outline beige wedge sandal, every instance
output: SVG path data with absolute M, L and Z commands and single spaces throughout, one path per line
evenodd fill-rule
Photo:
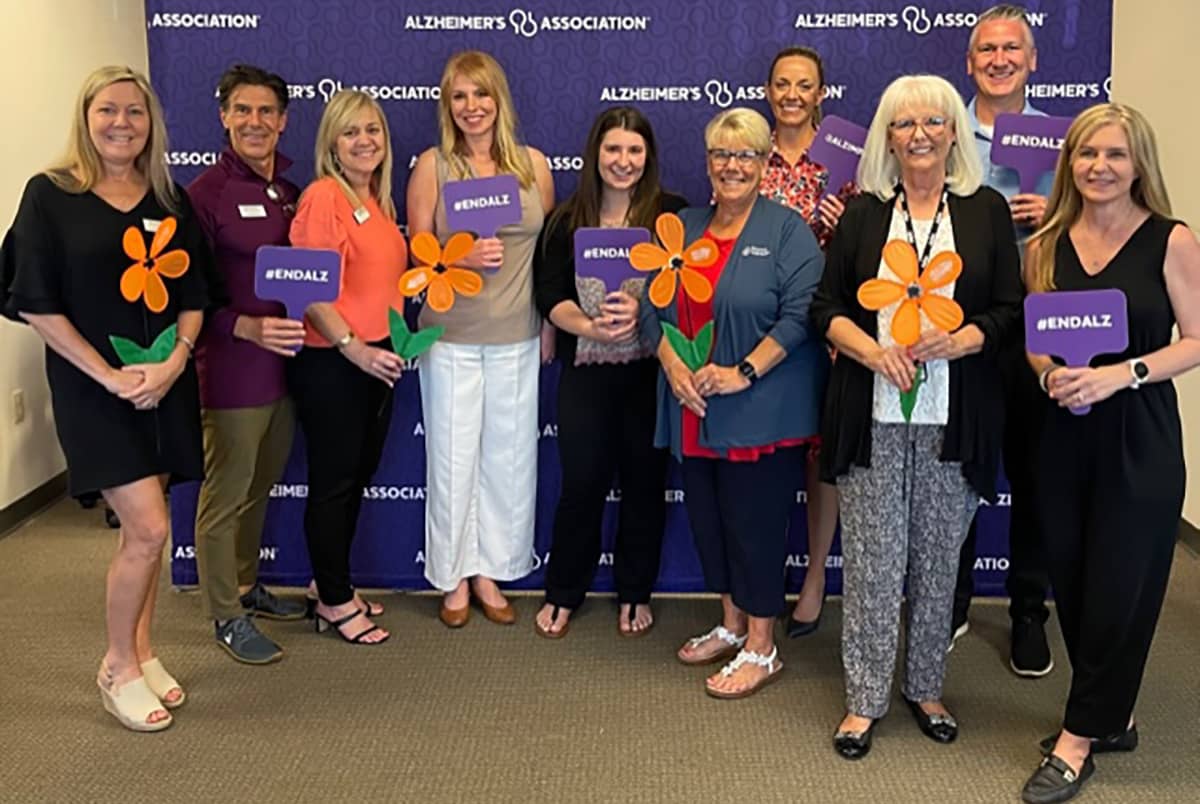
M 169 712 L 165 718 L 156 722 L 149 722 L 148 718 L 156 711 L 165 711 L 164 705 L 150 689 L 144 677 L 139 677 L 119 686 L 105 687 L 98 678 L 97 683 L 105 709 L 111 714 L 127 729 L 139 732 L 153 732 L 162 731 L 172 725 L 173 719 Z M 107 668 L 102 668 L 102 673 L 108 677 Z
M 186 699 L 186 693 L 178 682 L 165 668 L 157 657 L 141 664 L 141 668 L 146 682 L 150 689 L 160 700 L 165 709 L 175 709 L 183 705 Z M 167 695 L 173 690 L 178 690 L 181 695 L 174 701 L 168 700 Z

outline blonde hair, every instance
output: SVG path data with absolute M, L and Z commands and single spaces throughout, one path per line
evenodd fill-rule
M 372 174 L 369 185 L 371 194 L 387 217 L 392 220 L 396 220 L 396 211 L 391 188 L 393 158 L 388 122 L 379 104 L 366 93 L 356 90 L 341 90 L 332 97 L 326 107 L 319 123 L 314 154 L 314 167 L 315 179 L 330 177 L 336 181 L 354 208 L 361 206 L 361 201 L 343 174 L 336 156 L 337 140 L 340 134 L 350 123 L 353 117 L 365 109 L 373 111 L 379 118 L 384 137 L 384 159 Z
M 885 89 L 870 126 L 857 173 L 857 183 L 862 190 L 886 201 L 892 198 L 901 175 L 899 161 L 889 147 L 888 134 L 890 124 L 903 109 L 915 106 L 926 106 L 939 110 L 953 126 L 956 141 L 949 151 L 946 164 L 946 182 L 951 192 L 961 196 L 971 195 L 981 186 L 983 175 L 979 154 L 972 140 L 972 129 L 968 114 L 959 94 L 950 83 L 941 77 L 923 74 L 898 77 Z
M 134 167 L 147 181 L 159 205 L 170 212 L 179 213 L 182 209 L 180 197 L 167 165 L 167 135 L 162 107 L 148 79 L 141 73 L 127 66 L 111 65 L 98 68 L 85 79 L 76 100 L 68 143 L 62 157 L 44 171 L 52 182 L 67 193 L 82 193 L 90 191 L 104 178 L 105 172 L 102 160 L 91 137 L 88 122 L 88 114 L 95 97 L 108 86 L 125 81 L 133 83 L 142 94 L 149 118 L 150 126 L 147 144 L 134 161 Z
M 763 115 L 753 109 L 745 108 L 732 108 L 719 113 L 705 126 L 704 139 L 706 148 L 715 148 L 719 142 L 741 141 L 764 156 L 771 152 L 771 131 L 769 123 Z
M 1119 125 L 1128 139 L 1135 176 L 1130 192 L 1133 202 L 1143 209 L 1163 217 L 1171 217 L 1171 205 L 1160 169 L 1155 135 L 1146 118 L 1135 109 L 1123 104 L 1105 103 L 1090 107 L 1079 115 L 1070 126 L 1057 161 L 1052 189 L 1048 200 L 1043 224 L 1030 238 L 1031 245 L 1036 245 L 1036 257 L 1029 269 L 1031 289 L 1041 292 L 1053 290 L 1056 246 L 1060 239 L 1080 217 L 1084 201 L 1074 181 L 1072 166 L 1080 148 L 1100 129 L 1110 125 Z
M 495 101 L 496 111 L 491 154 L 498 173 L 516 175 L 522 188 L 529 188 L 536 182 L 533 167 L 527 150 L 520 142 L 518 133 L 519 125 L 506 76 L 498 62 L 490 55 L 481 51 L 464 51 L 452 56 L 447 63 L 441 77 L 438 110 L 440 137 L 439 150 L 449 166 L 450 177 L 457 179 L 466 179 L 472 177 L 465 140 L 454 120 L 451 108 L 451 86 L 456 77 L 460 76 L 482 88 Z

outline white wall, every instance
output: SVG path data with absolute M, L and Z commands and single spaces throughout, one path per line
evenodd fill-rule
M 1197 170 L 1195 139 L 1200 127 L 1200 110 L 1195 101 L 1198 74 L 1194 66 L 1195 32 L 1200 29 L 1200 3 L 1177 0 L 1116 0 L 1114 14 L 1114 100 L 1135 106 L 1147 116 L 1157 136 L 1164 177 L 1170 193 L 1174 216 L 1188 222 L 1194 231 L 1200 229 L 1200 174 Z M 1176 381 L 1184 424 L 1185 451 L 1189 473 L 1184 515 L 1192 523 L 1200 526 L 1200 368 Z
M 26 180 L 58 155 L 66 141 L 71 108 L 82 80 L 94 67 L 117 62 L 142 70 L 148 68 L 144 0 L 0 0 L 0 75 L 6 75 L 6 112 L 0 164 L 0 231 L 9 228 Z M 0 319 L 0 509 L 5 508 L 65 469 L 55 435 L 45 379 L 41 340 L 28 329 Z M 12 395 L 18 388 L 24 391 L 26 415 L 20 426 L 13 423 Z

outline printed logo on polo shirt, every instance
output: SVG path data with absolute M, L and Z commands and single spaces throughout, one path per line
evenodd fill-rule
M 213 29 L 258 29 L 262 14 L 245 13 L 174 12 L 173 12 L 156 12 L 150 19 L 148 28 L 190 28 Z
M 753 245 L 748 245 L 743 249 L 741 253 L 743 257 L 769 257 L 771 253 L 769 249 L 764 247 Z
M 217 164 L 219 153 L 212 151 L 169 151 L 166 155 L 167 164 L 173 167 L 190 167 L 211 166 Z
M 410 14 L 405 16 L 404 30 L 432 32 L 455 31 L 508 31 L 525 38 L 532 38 L 541 33 L 591 33 L 602 32 L 635 33 L 648 31 L 651 19 L 649 15 L 566 15 L 538 14 L 522 8 L 515 8 L 504 14 Z
M 829 12 L 798 12 L 793 26 L 798 29 L 831 29 L 896 28 L 902 25 L 909 34 L 925 35 L 935 28 L 948 29 L 968 29 L 973 27 L 978 19 L 978 12 L 969 10 L 957 11 L 928 11 L 925 7 L 912 4 L 906 6 L 899 12 L 883 11 Z M 1031 28 L 1044 27 L 1048 12 L 1026 12 L 1026 18 Z
M 1044 99 L 1092 99 L 1099 98 L 1102 92 L 1109 93 L 1111 78 L 1106 80 L 1104 84 L 1096 83 L 1065 83 L 1043 84 L 1027 84 L 1026 89 L 1026 98 L 1031 100 Z
M 370 84 L 348 85 L 336 78 L 324 77 L 317 82 L 316 90 L 327 104 L 338 91 L 345 89 L 361 91 L 379 102 L 402 101 L 436 101 L 440 99 L 440 87 L 436 85 L 404 85 Z

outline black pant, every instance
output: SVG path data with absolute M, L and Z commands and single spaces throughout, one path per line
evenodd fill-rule
M 665 515 L 666 452 L 653 447 L 658 366 L 654 361 L 644 360 L 622 365 L 564 366 L 558 389 L 558 440 L 562 485 L 556 512 L 546 586 L 546 601 L 573 610 L 582 603 L 596 571 L 600 550 L 603 512 L 615 472 L 620 476 L 621 497 L 613 569 L 618 600 L 623 603 L 647 603 L 659 571 Z
M 802 447 L 789 447 L 761 456 L 757 462 L 735 462 L 721 459 L 683 458 L 683 469 L 686 506 L 706 585 L 711 592 L 731 594 L 734 604 L 749 615 L 759 617 L 777 616 L 785 607 L 785 565 L 789 516 L 803 475 L 806 450 Z
M 1051 412 L 1039 454 L 1039 476 L 1048 492 L 1040 497 L 1038 511 L 1044 534 L 1060 624 L 1073 671 L 1063 726 L 1076 735 L 1101 739 L 1124 731 L 1133 712 L 1169 578 L 1185 487 L 1182 440 L 1171 383 L 1157 383 L 1136 391 L 1127 389 L 1096 405 L 1086 416 L 1075 416 L 1062 409 Z M 1180 682 L 1195 685 L 1194 677 Z
M 350 574 L 350 551 L 357 524 L 364 489 L 379 464 L 392 413 L 392 392 L 387 385 L 363 372 L 334 348 L 305 347 L 288 363 L 288 381 L 297 416 L 305 438 L 308 474 L 308 491 L 304 519 L 307 546 L 320 600 L 331 607 L 349 602 L 353 596 Z
M 1045 546 L 1038 523 L 1036 495 L 1037 485 L 1034 481 L 1034 451 L 1038 443 L 1047 403 L 1022 354 L 1011 353 L 1002 357 L 1005 370 L 1006 413 L 1003 448 L 1004 467 L 1011 493 L 1009 536 L 1009 568 L 1006 580 L 1006 590 L 1010 598 L 1009 614 L 1013 622 L 1028 616 L 1044 623 L 1049 614 L 1045 601 L 1049 580 L 1046 567 Z M 965 622 L 974 590 L 973 571 L 976 556 L 977 514 L 970 526 L 966 540 L 961 548 L 955 597 L 953 623 Z

